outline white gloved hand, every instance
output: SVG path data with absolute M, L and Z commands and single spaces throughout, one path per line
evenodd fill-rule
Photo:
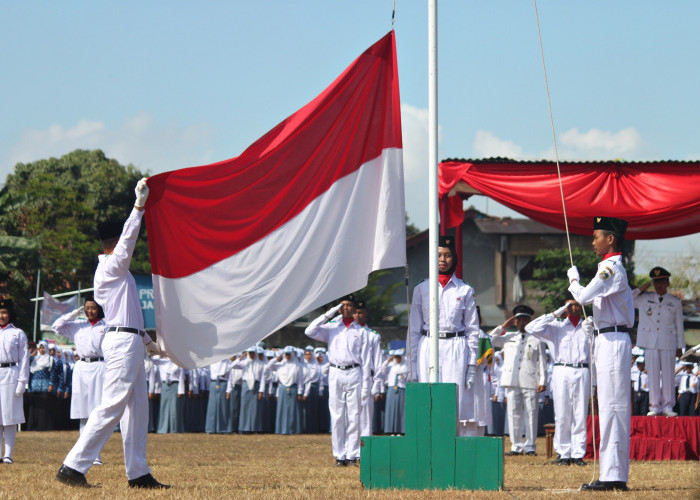
M 145 205 L 147 198 L 149 194 L 149 189 L 147 183 L 147 178 L 143 177 L 137 184 L 135 190 L 136 197 L 135 206 L 142 209 Z
M 368 398 L 370 394 L 370 390 L 368 386 L 363 386 L 361 392 L 361 398 L 363 401 L 367 399 Z
M 476 366 L 474 365 L 468 365 L 465 378 L 465 386 L 467 390 L 470 390 L 474 385 L 476 378 Z
M 338 312 L 342 305 L 342 303 L 335 306 L 326 312 L 324 315 L 328 320 L 332 319 L 336 314 Z
M 26 389 L 25 384 L 23 383 L 18 383 L 16 388 L 15 395 L 18 397 L 22 396 L 24 393 Z
M 80 316 L 84 311 L 84 306 L 81 306 L 81 307 L 71 312 L 69 316 L 68 315 L 68 319 L 74 319 Z
M 557 317 L 561 317 L 563 314 L 567 312 L 569 304 L 564 304 L 564 305 L 555 311 L 554 311 L 553 315 Z
M 595 327 L 594 328 L 593 318 L 590 316 L 584 320 L 582 327 L 583 332 L 589 337 L 592 338 L 594 337 L 594 333 Z
M 580 283 L 580 278 L 578 270 L 576 266 L 572 266 L 567 272 L 567 275 L 570 283 L 573 281 L 579 281 Z
M 147 344 L 146 344 L 145 348 L 148 355 L 151 356 L 161 355 L 162 351 L 158 343 L 158 342 L 153 341 Z

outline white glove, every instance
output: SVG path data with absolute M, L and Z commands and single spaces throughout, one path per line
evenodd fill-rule
M 24 383 L 18 383 L 16 388 L 15 395 L 18 397 L 22 396 L 26 390 L 25 385 Z
M 147 183 L 147 178 L 143 177 L 137 184 L 135 190 L 136 197 L 135 206 L 142 209 L 145 205 L 147 198 L 149 194 L 149 189 Z
M 81 306 L 81 307 L 71 312 L 67 319 L 70 319 L 71 320 L 76 318 L 83 314 L 84 310 L 84 306 Z
M 370 391 L 369 387 L 367 386 L 363 386 L 361 392 L 361 398 L 363 401 L 367 399 L 369 397 Z
M 579 281 L 580 283 L 580 279 L 578 270 L 576 266 L 572 266 L 567 272 L 567 275 L 570 283 L 573 281 Z
M 564 305 L 555 311 L 554 311 L 553 315 L 557 317 L 561 317 L 565 312 L 566 314 L 569 304 L 564 304 Z
M 594 328 L 593 318 L 590 316 L 584 320 L 582 327 L 583 332 L 589 337 L 592 338 L 594 337 L 594 333 L 595 327 Z
M 468 365 L 466 373 L 465 382 L 465 386 L 467 390 L 470 390 L 473 386 L 475 382 L 476 378 L 476 369 L 475 365 Z
M 158 343 L 158 342 L 153 341 L 145 345 L 145 347 L 146 351 L 149 356 L 161 355 L 162 351 Z
M 341 303 L 332 308 L 325 313 L 324 316 L 329 320 L 333 318 L 342 306 L 342 303 Z

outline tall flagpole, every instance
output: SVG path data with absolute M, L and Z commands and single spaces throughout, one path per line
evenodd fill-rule
M 438 94 L 437 81 L 437 0 L 428 0 L 428 53 L 429 59 L 428 66 L 429 80 L 428 84 L 429 94 L 429 122 L 428 127 L 429 137 L 429 255 L 430 311 L 430 350 L 429 379 L 430 383 L 439 383 L 439 361 L 438 316 L 439 312 L 438 249 L 439 236 L 438 219 L 438 182 L 437 115 Z

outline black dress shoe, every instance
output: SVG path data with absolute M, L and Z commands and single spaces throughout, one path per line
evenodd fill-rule
M 89 488 L 93 486 L 87 482 L 85 475 L 65 465 L 62 465 L 59 470 L 56 476 L 57 480 L 65 484 L 72 486 L 77 486 Z
M 356 466 L 359 467 L 360 465 L 360 459 L 356 458 L 357 459 L 350 460 L 348 461 L 348 465 Z
M 335 467 L 343 467 L 347 465 L 347 461 L 343 459 L 336 459 Z
M 614 491 L 612 490 L 629 491 L 625 482 L 617 481 L 604 481 L 596 480 L 595 482 L 588 484 L 584 483 L 582 486 L 582 490 L 595 491 Z
M 525 454 L 525 455 L 530 456 L 537 456 L 536 452 L 534 451 L 527 451 Z
M 567 458 L 561 458 L 562 457 L 559 458 L 553 462 L 555 465 L 562 466 L 567 466 L 571 464 L 572 462 L 572 460 Z
M 149 473 L 132 480 L 129 480 L 128 483 L 129 487 L 136 488 L 161 489 L 171 488 L 171 485 L 167 485 L 160 483 Z
M 571 459 L 571 463 L 576 465 L 579 466 L 585 466 L 588 464 L 581 458 L 577 458 L 575 459 Z
M 522 455 L 522 452 L 518 451 L 512 451 L 512 450 L 510 451 L 505 453 L 506 456 L 518 456 Z

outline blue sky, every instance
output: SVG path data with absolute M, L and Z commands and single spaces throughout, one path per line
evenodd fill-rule
M 0 2 L 0 41 L 3 76 L 0 80 L 0 184 L 16 163 L 62 155 L 77 148 L 103 149 L 107 155 L 155 173 L 237 157 L 253 141 L 323 90 L 352 60 L 391 28 L 392 0 L 314 1 L 89 1 L 51 2 Z M 699 1 L 606 1 L 568 2 L 540 0 L 538 5 L 561 159 L 700 160 L 700 58 Z M 524 159 L 554 158 L 533 5 L 529 0 L 489 2 L 446 0 L 439 2 L 439 158 L 505 156 Z M 396 29 L 405 149 L 407 211 L 412 222 L 427 228 L 427 0 L 396 0 Z M 688 238 L 639 243 L 638 254 L 645 264 L 670 261 L 700 248 L 698 235 Z M 472 203 L 479 209 L 494 215 L 516 214 L 482 197 Z

